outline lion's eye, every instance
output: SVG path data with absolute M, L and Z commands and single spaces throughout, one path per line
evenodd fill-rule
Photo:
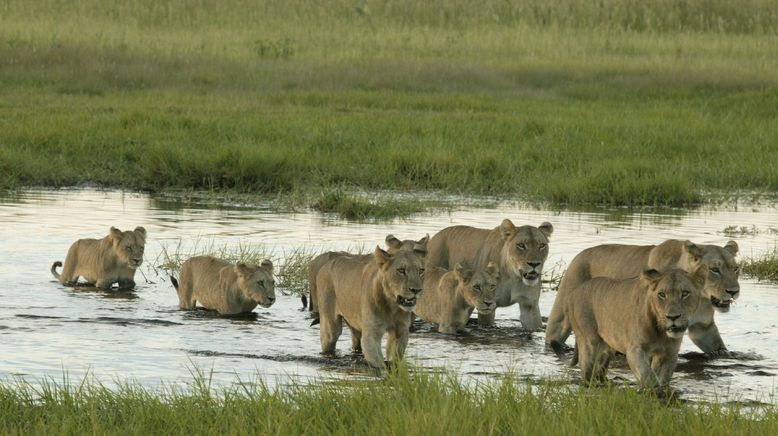
M 481 286 L 479 285 L 474 285 L 473 288 L 475 291 L 479 291 L 481 290 Z
M 710 271 L 715 274 L 720 274 L 720 272 L 719 268 L 715 267 L 711 267 L 713 268 L 710 268 Z
M 422 276 L 424 275 L 425 271 L 425 269 L 421 268 L 419 271 L 419 275 Z
M 265 286 L 265 284 L 264 280 L 260 280 L 259 279 L 258 284 L 263 287 Z
M 526 245 L 523 243 L 518 243 L 517 245 L 518 249 L 523 250 L 527 249 L 526 248 Z
M 397 271 L 400 275 L 405 275 L 406 270 L 404 269 L 406 268 L 398 268 Z
M 657 294 L 659 299 L 663 300 L 667 297 L 666 296 L 665 292 L 660 292 Z
M 539 243 L 539 249 L 542 250 L 546 248 L 547 246 L 547 244 L 545 244 L 541 243 L 540 245 Z
M 690 295 L 690 292 L 686 290 L 683 290 L 681 294 L 681 296 L 684 300 L 685 299 Z

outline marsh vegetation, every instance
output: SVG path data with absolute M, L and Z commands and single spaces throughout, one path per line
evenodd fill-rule
M 770 163 L 778 159 L 778 48 L 778 1 L 654 1 L 612 0 L 596 3 L 574 0 L 549 3 L 537 0 L 469 2 L 355 1 L 335 0 L 314 5 L 304 1 L 204 1 L 68 2 L 36 0 L 4 2 L 0 7 L 0 115 L 6 128 L 0 129 L 0 187 L 11 188 L 34 185 L 65 186 L 87 183 L 153 191 L 182 188 L 244 193 L 300 193 L 315 204 L 321 189 L 422 190 L 521 197 L 562 204 L 685 205 L 700 203 L 716 193 L 740 189 L 778 191 L 778 173 Z

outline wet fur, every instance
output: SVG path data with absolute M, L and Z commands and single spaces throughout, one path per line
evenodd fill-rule
M 720 269 L 719 276 L 709 271 L 705 287 L 705 294 L 724 300 L 734 301 L 739 295 L 739 290 L 737 266 L 734 257 L 739 249 L 734 241 L 729 241 L 724 247 L 695 244 L 689 241 L 667 240 L 661 244 L 644 246 L 611 244 L 600 245 L 581 251 L 571 262 L 560 283 L 556 298 L 548 319 L 546 334 L 546 343 L 552 346 L 554 342 L 564 343 L 572 331 L 572 326 L 561 310 L 564 300 L 581 284 L 594 277 L 607 277 L 617 279 L 637 277 L 643 269 L 651 268 L 663 271 L 678 267 L 688 272 L 693 271 L 702 264 Z M 703 352 L 713 354 L 725 352 L 726 348 L 714 320 L 714 314 L 716 310 L 712 304 L 700 306 L 692 321 L 688 331 L 690 338 Z M 737 291 L 733 298 L 726 290 Z
M 428 266 L 450 269 L 458 263 L 466 263 L 475 269 L 485 268 L 490 261 L 496 263 L 499 268 L 500 282 L 497 289 L 496 297 L 497 307 L 503 307 L 519 303 L 521 326 L 527 330 L 538 330 L 542 328 L 542 321 L 538 305 L 541 285 L 540 276 L 549 251 L 548 240 L 553 231 L 553 226 L 546 221 L 538 227 L 528 225 L 517 227 L 509 220 L 505 218 L 499 227 L 489 230 L 463 226 L 454 226 L 443 229 L 430 240 Z M 494 324 L 495 312 L 485 314 L 478 313 L 480 325 L 490 325 Z M 532 270 L 537 274 L 537 279 L 529 284 L 522 275 Z M 524 244 L 525 249 L 520 250 L 517 244 Z M 528 263 L 535 263 L 537 267 L 531 267 Z
M 61 284 L 70 286 L 81 285 L 92 285 L 102 290 L 109 290 L 114 283 L 118 283 L 119 288 L 124 290 L 135 288 L 134 273 L 141 264 L 146 240 L 146 231 L 142 226 L 130 231 L 121 231 L 115 227 L 111 227 L 108 235 L 101 239 L 81 239 L 72 244 L 67 253 L 64 264 L 59 261 L 54 262 L 51 268 L 51 273 Z M 61 274 L 56 271 L 59 266 L 63 267 Z M 82 276 L 86 283 L 78 283 Z

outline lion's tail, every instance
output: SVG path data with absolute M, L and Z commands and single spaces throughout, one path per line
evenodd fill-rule
M 53 276 L 57 279 L 60 279 L 60 275 L 56 270 L 56 268 L 64 266 L 63 265 L 61 261 L 55 261 L 52 266 L 51 268 L 51 272 Z
M 575 366 L 578 362 L 578 353 L 577 340 L 574 347 L 573 354 L 569 359 L 565 352 L 565 347 L 562 342 L 556 341 L 551 341 L 549 344 L 552 349 L 556 355 L 562 362 L 571 367 Z
M 170 278 L 171 282 L 176 290 L 178 291 L 179 287 L 179 284 L 177 279 L 171 275 Z

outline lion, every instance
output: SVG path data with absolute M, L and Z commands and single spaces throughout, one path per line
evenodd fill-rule
M 714 320 L 714 311 L 725 312 L 729 311 L 731 303 L 738 298 L 740 291 L 738 280 L 739 268 L 734 258 L 739 250 L 736 242 L 730 241 L 723 247 L 712 245 L 702 245 L 680 240 L 668 240 L 656 246 L 650 245 L 646 246 L 607 244 L 589 248 L 576 255 L 561 280 L 555 301 L 548 319 L 546 334 L 546 343 L 550 345 L 554 342 L 563 343 L 569 337 L 572 327 L 557 303 L 586 280 L 599 276 L 619 279 L 639 276 L 641 268 L 653 268 L 661 271 L 673 268 L 679 268 L 689 272 L 695 271 L 701 265 L 706 266 L 707 278 L 703 292 L 709 298 L 710 304 L 701 306 L 693 318 L 688 330 L 689 338 L 704 352 L 710 354 L 721 354 L 727 351 Z
M 495 262 L 499 267 L 500 280 L 496 292 L 497 307 L 505 307 L 518 302 L 520 310 L 520 320 L 523 328 L 527 330 L 538 330 L 542 328 L 542 321 L 538 304 L 541 290 L 540 276 L 549 251 L 548 241 L 553 231 L 552 223 L 544 222 L 538 227 L 527 225 L 516 227 L 509 219 L 505 219 L 499 226 L 491 230 L 474 228 L 467 226 L 454 226 L 443 229 L 430 240 L 428 266 L 448 269 L 460 262 L 466 262 L 474 269 L 485 268 L 489 262 Z M 496 312 L 483 313 L 479 311 L 478 316 L 480 325 L 493 325 Z
M 54 262 L 51 268 L 51 273 L 61 284 L 71 286 L 93 286 L 102 290 L 110 290 L 114 283 L 118 283 L 119 290 L 129 290 L 135 288 L 134 274 L 142 263 L 147 233 L 143 227 L 137 227 L 131 231 L 123 231 L 111 226 L 108 236 L 101 239 L 80 239 L 71 245 L 66 256 L 64 264 L 59 261 Z M 63 267 L 61 275 L 56 271 L 56 267 Z M 81 276 L 86 282 L 78 282 Z
M 320 320 L 320 334 L 322 353 L 333 354 L 342 329 L 342 321 L 346 322 L 351 330 L 353 351 L 362 351 L 368 364 L 379 370 L 386 368 L 381 349 L 381 340 L 386 332 L 389 336 L 386 347 L 387 357 L 391 360 L 402 358 L 408 343 L 409 328 L 412 320 L 412 313 L 423 289 L 424 263 L 426 255 L 426 239 L 409 250 L 402 249 L 390 254 L 377 246 L 372 256 L 334 256 L 323 264 L 316 275 L 315 282 Z
M 371 258 L 373 254 L 353 254 L 342 251 L 333 251 L 329 252 L 325 252 L 312 259 L 308 267 L 308 281 L 309 285 L 310 305 L 302 295 L 303 307 L 307 306 L 309 311 L 313 313 L 315 317 L 318 313 L 318 307 L 316 291 L 315 280 L 317 274 L 322 265 L 334 257 L 341 256 L 361 256 L 365 259 Z M 427 235 L 419 241 L 409 240 L 400 240 L 392 234 L 386 236 L 385 241 L 388 253 L 394 253 L 400 250 L 412 250 L 418 246 L 425 246 L 429 240 L 429 235 Z
M 189 259 L 182 264 L 179 275 L 180 283 L 171 275 L 171 281 L 178 294 L 180 310 L 194 310 L 198 301 L 206 309 L 217 311 L 221 315 L 230 315 L 250 312 L 258 305 L 267 308 L 271 307 L 276 299 L 274 290 L 273 265 L 270 260 L 263 260 L 258 266 L 241 263 L 234 265 L 211 256 L 197 256 Z
M 490 261 L 485 268 L 475 271 L 462 263 L 457 263 L 453 271 L 449 271 L 439 267 L 432 267 L 425 272 L 424 287 L 424 296 L 418 300 L 414 313 L 422 319 L 438 324 L 438 331 L 445 334 L 467 333 L 466 324 L 473 310 L 477 308 L 479 313 L 488 314 L 496 308 L 495 293 L 499 277 L 499 268 L 497 264 Z
M 707 303 L 702 292 L 705 270 L 701 267 L 692 275 L 681 269 L 671 269 L 664 273 L 651 269 L 646 270 L 638 277 L 627 279 L 596 277 L 581 284 L 562 301 L 561 309 L 572 325 L 575 335 L 575 353 L 572 364 L 579 362 L 583 379 L 590 382 L 604 380 L 610 358 L 616 352 L 625 354 L 630 368 L 636 377 L 639 384 L 646 387 L 659 388 L 667 386 L 675 368 L 682 339 L 698 307 Z M 555 342 L 553 347 L 558 356 L 563 357 L 562 343 Z

